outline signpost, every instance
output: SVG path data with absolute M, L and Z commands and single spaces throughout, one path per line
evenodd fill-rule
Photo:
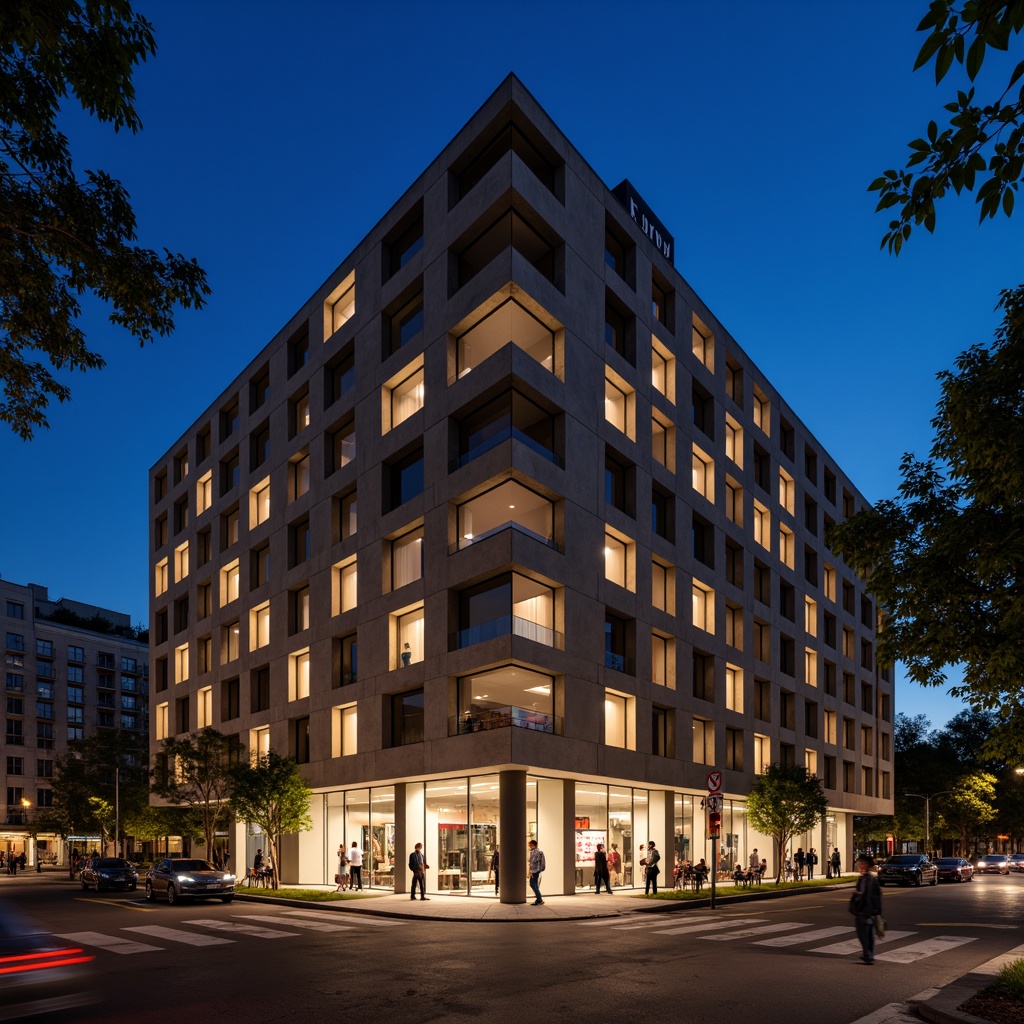
M 707 777 L 708 795 L 705 802 L 708 813 L 708 827 L 711 840 L 711 865 L 710 869 L 711 883 L 710 909 L 716 909 L 716 886 L 718 862 L 717 851 L 721 825 L 721 814 L 723 799 L 720 791 L 722 784 L 722 771 L 715 770 L 710 772 Z

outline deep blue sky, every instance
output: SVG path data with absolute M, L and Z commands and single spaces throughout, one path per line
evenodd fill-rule
M 155 25 L 159 53 L 135 76 L 144 133 L 120 137 L 71 110 L 64 121 L 81 167 L 102 167 L 126 184 L 138 215 L 140 243 L 193 254 L 207 270 L 214 291 L 206 310 L 181 315 L 176 334 L 143 349 L 99 317 L 91 320 L 91 344 L 109 360 L 107 370 L 72 378 L 73 402 L 50 411 L 52 428 L 27 445 L 1 431 L 0 573 L 9 580 L 48 584 L 51 597 L 65 596 L 126 611 L 137 621 L 147 620 L 147 476 L 149 468 L 347 255 L 505 77 L 514 70 L 609 186 L 628 176 L 676 238 L 677 267 L 871 501 L 894 494 L 903 451 L 926 452 L 937 393 L 935 377 L 967 345 L 992 338 L 998 289 L 1018 283 L 1024 263 L 1018 223 L 998 221 L 979 228 L 971 199 L 942 206 L 937 236 L 918 234 L 898 261 L 878 250 L 885 224 L 865 186 L 886 168 L 902 165 L 906 149 L 956 87 L 911 70 L 921 39 L 914 30 L 927 5 L 922 0 L 851 4 L 735 2 L 470 2 L 282 3 L 265 0 L 156 0 L 136 5 Z M 943 723 L 962 706 L 938 693 L 899 683 L 897 709 Z

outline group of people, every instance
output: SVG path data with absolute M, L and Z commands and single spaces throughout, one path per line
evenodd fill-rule
M 710 869 L 703 857 L 698 862 L 694 863 L 686 859 L 678 860 L 675 865 L 674 880 L 676 888 L 683 888 L 692 887 L 695 891 L 702 889 L 709 879 Z
M 348 889 L 361 891 L 363 887 L 362 880 L 363 852 L 360 848 L 357 841 L 353 840 L 351 847 L 346 850 L 343 844 L 339 845 L 338 852 L 338 873 L 335 880 L 337 884 L 337 893 Z
M 787 858 L 785 865 L 786 878 L 798 881 L 806 880 L 813 880 L 816 866 L 819 862 L 818 854 L 813 847 L 806 852 L 799 846 L 792 858 Z M 826 878 L 841 877 L 841 856 L 837 846 L 830 855 L 826 856 Z
M 18 855 L 12 854 L 8 855 L 4 852 L 0 850 L 0 873 L 6 872 L 11 875 L 16 875 L 19 868 L 24 872 L 27 862 L 27 858 L 24 852 Z

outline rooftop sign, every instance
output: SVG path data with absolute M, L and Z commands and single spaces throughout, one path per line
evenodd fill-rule
M 624 179 L 620 184 L 613 189 L 612 193 L 626 209 L 630 216 L 665 258 L 674 266 L 674 238 L 644 201 L 628 179 Z

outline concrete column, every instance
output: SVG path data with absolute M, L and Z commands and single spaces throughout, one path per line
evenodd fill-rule
M 527 835 L 526 772 L 522 770 L 504 770 L 499 773 L 499 824 L 500 902 L 504 904 L 522 904 L 526 902 L 527 880 Z
M 575 814 L 575 780 L 565 778 L 562 782 L 562 813 L 563 833 L 561 867 L 558 891 L 564 894 L 574 894 L 576 890 L 576 874 L 575 869 L 576 847 Z
M 405 783 L 397 783 L 394 788 L 395 794 L 394 804 L 395 812 L 395 854 L 394 877 L 394 892 L 404 894 L 408 892 L 411 883 L 407 867 L 409 855 L 415 842 L 420 840 L 410 840 L 408 834 L 406 807 L 407 796 Z

